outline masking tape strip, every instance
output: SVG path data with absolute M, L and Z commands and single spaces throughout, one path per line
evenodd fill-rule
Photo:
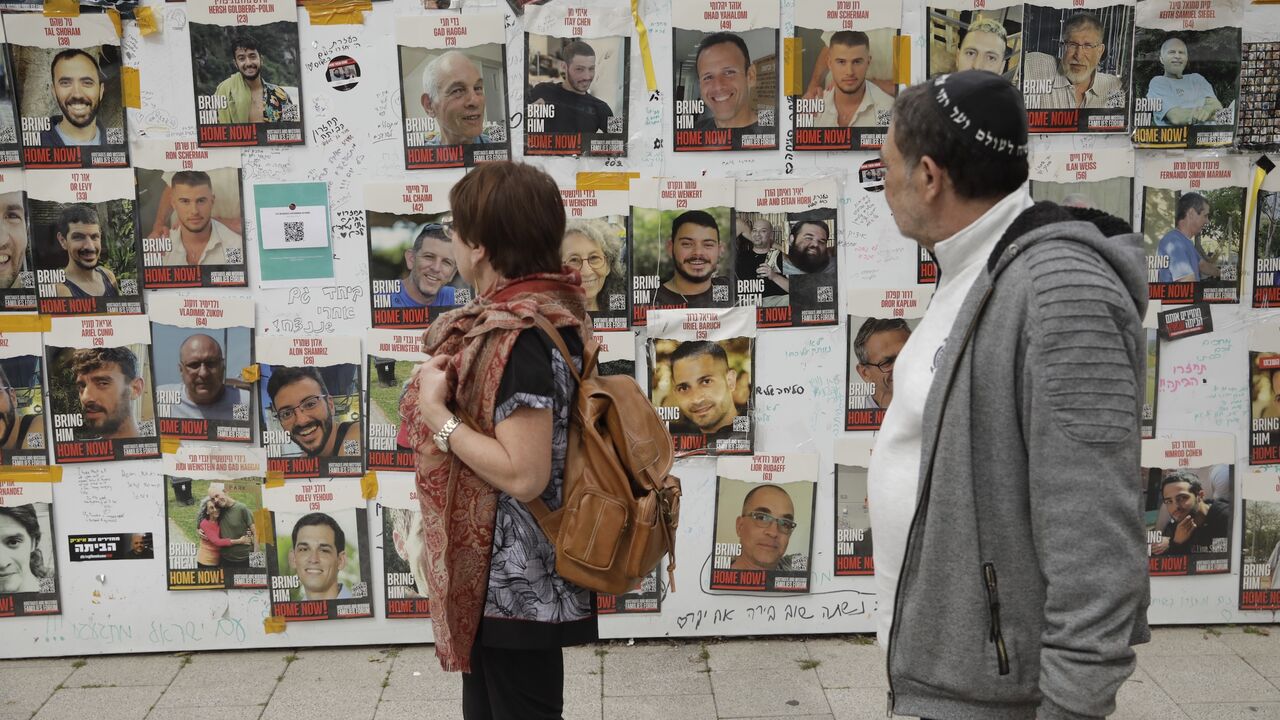
M 135 16 L 141 35 L 145 37 L 159 32 L 160 28 L 153 8 L 149 6 L 138 6 L 135 11 Z
M 118 38 L 123 37 L 123 28 L 121 14 L 113 8 L 107 8 L 105 12 L 112 22 L 116 34 Z
M 244 381 L 252 383 L 258 381 L 260 377 L 260 369 L 258 364 L 253 364 L 243 368 L 240 373 L 240 376 Z
M 3 472 L 3 479 L 8 482 L 42 482 L 57 483 L 62 481 L 63 470 L 61 466 L 45 466 L 6 466 Z
M 908 35 L 899 35 L 895 40 L 893 58 L 895 83 L 902 85 L 908 85 L 911 81 L 911 52 L 912 38 Z
M 263 626 L 265 634 L 279 634 L 285 632 L 287 622 L 284 617 L 276 616 L 270 616 L 263 619 Z
M 366 500 L 374 499 L 377 495 L 379 490 L 377 475 L 375 471 L 369 471 L 361 477 L 361 488 L 362 498 Z
M 340 25 L 363 24 L 364 20 L 364 12 L 372 10 L 372 0 L 347 0 L 345 1 L 309 2 L 304 5 L 307 11 L 312 25 Z
M 129 66 L 122 66 L 121 71 L 122 97 L 124 106 L 128 108 L 141 109 L 140 88 L 140 81 L 139 72 L 137 68 Z
M 643 68 L 648 92 L 652 94 L 658 88 L 652 59 L 652 55 L 646 27 L 640 15 L 639 8 L 639 0 L 631 0 L 631 10 L 638 40 L 638 44 L 641 54 Z
M 0 332 L 12 333 L 27 332 L 50 332 L 52 325 L 52 316 L 48 315 L 24 314 L 22 315 L 0 315 Z
M 47 17 L 78 17 L 80 13 L 79 0 L 45 0 L 43 4 L 43 14 Z
M 640 172 L 579 172 L 576 176 L 576 190 L 628 190 L 631 179 L 640 177 Z
M 181 443 L 181 438 L 170 436 L 160 436 L 160 449 L 162 454 L 175 454 L 178 450 Z
M 1254 166 L 1254 172 L 1250 188 L 1244 220 L 1243 242 L 1240 251 L 1240 257 L 1250 257 L 1245 254 L 1251 252 L 1249 241 L 1252 222 L 1255 214 L 1255 208 L 1260 189 L 1267 174 L 1276 166 L 1267 156 L 1263 155 Z
M 258 544 L 275 544 L 275 539 L 271 511 L 265 508 L 261 508 L 253 513 L 255 536 Z
M 284 472 L 280 470 L 267 470 L 265 477 L 265 487 L 269 488 L 282 487 L 284 484 Z
M 806 89 L 803 77 L 802 59 L 803 43 L 802 37 L 789 37 L 784 39 L 784 94 L 790 96 L 798 96 L 803 95 Z

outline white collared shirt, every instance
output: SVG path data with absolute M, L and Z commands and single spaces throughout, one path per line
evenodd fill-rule
M 212 228 L 210 239 L 196 265 L 228 265 L 226 254 L 227 249 L 243 250 L 243 238 L 216 219 L 211 219 Z M 161 266 L 183 266 L 190 265 L 181 237 L 182 227 L 178 226 L 170 230 L 169 237 L 171 244 L 171 249 L 162 256 Z M 243 253 L 239 255 L 243 263 Z

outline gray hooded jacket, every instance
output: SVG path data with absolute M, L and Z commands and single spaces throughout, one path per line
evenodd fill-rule
M 1020 215 L 1002 238 L 964 301 L 935 373 L 923 419 L 920 488 L 899 582 L 888 664 L 890 712 L 946 719 L 1100 718 L 1113 711 L 1116 691 L 1134 669 L 1133 645 L 1150 639 L 1145 617 L 1150 592 L 1140 502 L 1140 420 L 1145 382 L 1145 335 L 1142 326 L 1148 295 L 1141 238 L 1117 219 L 1088 210 L 1096 224 L 1052 203 L 1039 203 Z

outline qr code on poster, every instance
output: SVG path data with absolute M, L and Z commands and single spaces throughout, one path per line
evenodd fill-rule
M 354 456 L 360 454 L 360 440 L 345 440 L 342 445 L 342 455 L 347 456 Z
M 819 286 L 817 289 L 817 302 L 833 302 L 833 286 Z
M 156 435 L 155 424 L 155 420 L 149 420 L 138 423 L 138 433 L 139 437 L 147 437 Z
M 129 279 L 120 279 L 119 284 L 119 293 L 126 296 L 137 295 L 138 293 L 136 279 L 131 278 Z
M 626 310 L 626 295 L 622 293 L 613 293 L 609 295 L 608 308 L 611 311 L 622 311 Z
M 119 145 L 124 144 L 125 141 L 124 128 L 118 127 L 106 127 L 106 144 L 113 145 Z
M 225 256 L 228 264 L 239 264 L 243 263 L 242 250 L 238 248 L 230 248 L 225 250 Z
M 606 124 L 606 132 L 611 134 L 623 132 L 624 126 L 625 118 L 617 115 L 608 117 Z
M 727 302 L 729 299 L 729 287 L 726 285 L 717 284 L 712 287 L 712 297 L 714 302 Z
M 771 107 L 760 107 L 757 111 L 757 120 L 759 125 L 765 127 L 773 127 L 775 124 L 775 109 Z
M 252 568 L 266 568 L 266 560 L 265 562 L 266 555 L 264 551 L 258 551 L 256 552 L 251 552 L 248 559 L 249 565 Z
M 52 577 L 47 577 L 45 578 L 40 578 L 39 583 L 39 594 L 51 594 L 56 592 L 56 578 Z
M 351 583 L 351 594 L 352 598 L 363 598 L 368 596 L 367 583 L 363 581 L 359 582 Z
M 284 243 L 299 243 L 305 241 L 305 222 L 301 221 L 283 221 Z
M 503 125 L 495 125 L 486 131 L 490 141 L 494 143 L 505 143 L 507 140 L 507 128 Z
M 246 404 L 233 404 L 233 419 L 237 421 L 249 421 L 249 406 Z
M 25 447 L 32 449 L 44 449 L 45 445 L 44 440 L 44 431 L 37 431 L 28 433 Z

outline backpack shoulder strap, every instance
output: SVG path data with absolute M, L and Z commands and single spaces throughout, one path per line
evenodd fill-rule
M 573 375 L 575 380 L 580 384 L 582 380 L 582 375 L 574 365 L 571 359 L 571 355 L 558 329 L 553 326 L 545 317 L 539 314 L 535 316 L 535 323 L 553 342 Z M 584 356 L 584 372 L 588 371 L 587 370 Z

